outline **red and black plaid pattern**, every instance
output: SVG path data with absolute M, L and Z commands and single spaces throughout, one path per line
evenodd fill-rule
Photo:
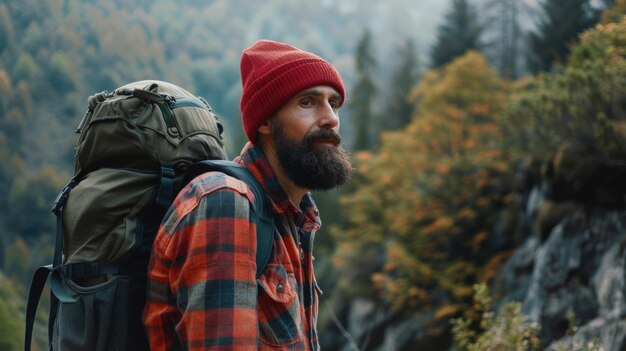
M 152 350 L 319 350 L 315 325 L 317 316 L 319 291 L 315 282 L 311 250 L 315 231 L 319 229 L 320 223 L 317 209 L 310 195 L 306 196 L 298 207 L 292 204 L 280 186 L 266 159 L 258 148 L 248 144 L 236 161 L 247 166 L 261 183 L 273 203 L 278 231 L 275 235 L 271 260 L 261 277 L 256 280 L 256 226 L 252 220 L 253 194 L 243 182 L 220 173 L 207 173 L 197 178 L 182 190 L 166 215 L 155 240 L 148 275 L 148 298 L 144 313 L 144 321 Z

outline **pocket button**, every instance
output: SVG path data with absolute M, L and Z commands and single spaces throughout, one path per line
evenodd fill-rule
M 283 292 L 284 294 L 284 285 L 279 283 L 277 286 L 277 292 L 282 294 Z

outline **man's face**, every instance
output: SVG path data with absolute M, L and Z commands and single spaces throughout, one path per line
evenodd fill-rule
M 338 133 L 339 127 L 338 109 L 341 105 L 341 97 L 334 88 L 326 86 L 317 86 L 301 92 L 288 101 L 277 113 L 272 120 L 273 140 L 275 144 L 279 161 L 284 171 L 296 185 L 312 190 L 328 190 L 344 184 L 350 180 L 353 171 L 349 155 L 341 146 L 341 138 Z

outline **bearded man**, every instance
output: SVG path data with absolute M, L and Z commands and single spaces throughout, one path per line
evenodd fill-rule
M 309 190 L 327 190 L 343 185 L 352 177 L 352 167 L 348 153 L 341 146 L 339 111 L 345 100 L 346 95 L 341 77 L 334 66 L 318 56 L 286 44 L 262 39 L 243 51 L 240 67 L 243 91 L 240 104 L 243 126 L 249 142 L 234 161 L 248 168 L 261 185 L 272 206 L 276 228 L 271 258 L 260 278 L 256 277 L 256 228 L 253 217 L 252 192 L 244 182 L 221 173 L 210 172 L 197 177 L 182 191 L 165 217 L 154 243 L 148 274 L 149 288 L 144 315 L 144 321 L 152 350 L 319 350 L 316 326 L 320 293 L 315 277 L 312 252 L 314 236 L 321 224 L 317 208 Z

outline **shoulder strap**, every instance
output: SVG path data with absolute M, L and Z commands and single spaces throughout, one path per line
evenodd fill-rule
M 24 351 L 31 351 L 32 337 L 34 327 L 35 315 L 41 295 L 45 285 L 52 271 L 61 265 L 64 235 L 63 210 L 68 197 L 69 193 L 77 184 L 76 180 L 78 176 L 75 176 L 63 189 L 56 197 L 52 211 L 57 218 L 57 228 L 53 261 L 53 264 L 39 267 L 34 274 L 29 292 L 25 322 L 25 330 Z M 49 342 L 50 344 L 53 333 L 53 324 L 56 317 L 58 302 L 57 298 L 53 292 L 50 293 L 50 305 L 48 329 Z
M 33 277 L 27 303 L 26 318 L 25 328 L 24 351 L 30 351 L 36 311 L 40 298 L 49 275 L 52 270 L 52 265 L 48 265 L 46 266 L 42 266 L 37 269 Z M 51 308 L 54 306 L 51 302 Z
M 185 174 L 185 184 L 201 174 L 211 171 L 217 171 L 241 180 L 247 184 L 253 192 L 255 197 L 255 206 L 257 210 L 256 224 L 257 228 L 257 247 L 256 260 L 257 266 L 256 275 L 257 279 L 261 275 L 269 261 L 272 251 L 273 238 L 275 227 L 270 205 L 260 184 L 247 168 L 234 162 L 225 160 L 204 160 L 190 165 Z

